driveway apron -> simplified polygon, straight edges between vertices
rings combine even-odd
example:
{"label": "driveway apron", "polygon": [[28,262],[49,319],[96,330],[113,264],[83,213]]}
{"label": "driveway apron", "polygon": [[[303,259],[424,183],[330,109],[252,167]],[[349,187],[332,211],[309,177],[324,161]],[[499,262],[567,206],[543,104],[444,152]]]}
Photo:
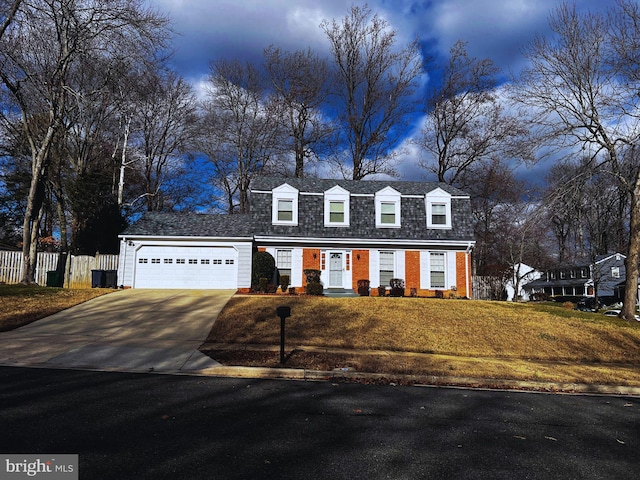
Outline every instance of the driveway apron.
{"label": "driveway apron", "polygon": [[198,347],[204,342],[218,314],[235,291],[229,290],[156,290],[130,289],[107,294],[12,331],[0,333],[0,365],[34,366],[125,371],[150,371],[168,373],[188,373],[220,365],[198,351]]}

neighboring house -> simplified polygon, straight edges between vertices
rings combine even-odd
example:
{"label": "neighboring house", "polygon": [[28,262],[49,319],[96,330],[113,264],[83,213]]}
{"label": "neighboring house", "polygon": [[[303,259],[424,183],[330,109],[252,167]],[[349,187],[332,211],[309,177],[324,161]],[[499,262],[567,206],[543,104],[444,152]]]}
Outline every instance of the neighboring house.
{"label": "neighboring house", "polygon": [[[507,295],[507,301],[514,301],[518,299],[515,296],[515,287],[517,283],[519,286],[518,298],[523,301],[529,301],[529,292],[523,288],[527,284],[542,277],[543,273],[528,265],[521,263],[515,265],[513,269],[513,277],[507,283],[505,288]],[[520,277],[518,282],[516,277]]]}
{"label": "neighboring house", "polygon": [[561,266],[548,270],[540,279],[530,282],[523,286],[524,290],[530,295],[537,293],[543,293],[549,296],[574,296],[591,297],[596,294],[594,284],[597,288],[597,297],[619,297],[619,285],[625,281],[625,268],[624,261],[626,257],[619,253],[597,256],[594,263],[588,261],[580,262],[570,265]]}
{"label": "neighboring house", "polygon": [[407,295],[413,288],[418,295],[431,296],[453,292],[462,297],[471,297],[471,251],[474,245],[470,197],[457,189],[441,183],[280,178],[261,177],[253,180],[250,197],[251,213],[247,215],[217,215],[166,213],[148,213],[121,235],[121,258],[119,277],[123,286],[138,288],[226,288],[249,289],[251,281],[251,252],[256,249],[267,251],[273,255],[280,273],[290,275],[290,286],[301,287],[306,284],[305,269],[321,270],[321,280],[326,289],[356,290],[358,280],[369,280],[372,292],[379,286],[388,286],[391,278],[404,279]]}

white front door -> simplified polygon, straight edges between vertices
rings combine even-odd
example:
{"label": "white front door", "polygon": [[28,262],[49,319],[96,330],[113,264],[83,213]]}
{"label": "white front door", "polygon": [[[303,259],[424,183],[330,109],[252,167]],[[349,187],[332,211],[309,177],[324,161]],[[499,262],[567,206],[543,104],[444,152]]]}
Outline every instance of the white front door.
{"label": "white front door", "polygon": [[339,252],[331,252],[329,254],[330,258],[329,263],[329,288],[343,288],[343,253]]}

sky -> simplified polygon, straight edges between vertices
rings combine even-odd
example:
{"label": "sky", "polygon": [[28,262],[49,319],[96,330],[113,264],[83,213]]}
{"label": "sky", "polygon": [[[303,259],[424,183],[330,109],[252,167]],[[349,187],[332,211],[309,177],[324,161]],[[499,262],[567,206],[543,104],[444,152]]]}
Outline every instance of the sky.
{"label": "sky", "polygon": [[[526,64],[521,52],[536,36],[548,34],[548,15],[561,3],[557,0],[371,0],[367,1],[333,0],[148,0],[153,7],[168,15],[175,31],[173,64],[177,71],[198,89],[206,79],[211,61],[219,58],[247,60],[261,62],[264,49],[271,45],[290,51],[311,48],[320,54],[329,53],[329,43],[319,25],[324,20],[341,20],[352,5],[368,5],[372,11],[383,17],[398,32],[398,44],[403,45],[417,37],[423,47],[424,53],[438,59],[446,56],[451,46],[458,40],[466,41],[469,55],[479,58],[491,58],[502,71],[504,80],[512,73],[517,74]],[[614,0],[576,0],[578,10],[602,11],[613,5]],[[410,177],[417,173],[410,158],[405,158],[400,169],[401,177]],[[534,177],[542,174],[542,166],[527,170],[526,175]],[[417,118],[413,130],[406,133],[410,138],[419,128],[420,119]]]}

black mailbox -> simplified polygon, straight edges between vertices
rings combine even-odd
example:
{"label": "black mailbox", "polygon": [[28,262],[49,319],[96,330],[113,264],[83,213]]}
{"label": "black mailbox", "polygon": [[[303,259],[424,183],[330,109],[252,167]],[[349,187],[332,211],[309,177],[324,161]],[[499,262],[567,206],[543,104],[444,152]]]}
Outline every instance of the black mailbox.
{"label": "black mailbox", "polygon": [[281,318],[287,318],[291,316],[291,308],[288,306],[278,306],[276,309],[277,316]]}

